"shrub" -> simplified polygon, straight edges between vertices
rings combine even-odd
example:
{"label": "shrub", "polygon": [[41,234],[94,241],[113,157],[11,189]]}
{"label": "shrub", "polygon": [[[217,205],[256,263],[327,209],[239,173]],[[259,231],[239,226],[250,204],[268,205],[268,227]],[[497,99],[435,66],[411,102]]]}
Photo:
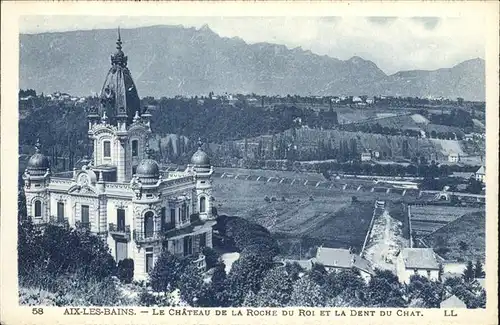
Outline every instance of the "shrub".
{"label": "shrub", "polygon": [[207,269],[211,269],[212,268],[217,264],[219,257],[218,253],[213,249],[209,247],[205,247],[202,252],[205,257],[206,265]]}
{"label": "shrub", "polygon": [[118,264],[117,271],[117,275],[118,277],[122,282],[127,284],[132,282],[133,278],[134,270],[134,261],[131,259],[126,258],[128,259],[121,260]]}
{"label": "shrub", "polygon": [[178,288],[179,284],[180,278],[186,267],[190,261],[187,259],[182,259],[176,256],[165,250],[162,253],[156,262],[153,269],[150,274],[151,285],[154,291],[161,292],[168,292],[174,288]]}

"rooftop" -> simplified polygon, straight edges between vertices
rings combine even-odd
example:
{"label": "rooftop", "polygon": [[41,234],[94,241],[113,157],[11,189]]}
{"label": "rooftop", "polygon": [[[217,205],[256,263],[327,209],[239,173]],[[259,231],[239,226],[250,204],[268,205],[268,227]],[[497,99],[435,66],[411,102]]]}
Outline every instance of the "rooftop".
{"label": "rooftop", "polygon": [[441,302],[440,307],[443,308],[466,308],[466,304],[464,302],[454,295],[453,295]]}
{"label": "rooftop", "polygon": [[439,269],[439,266],[436,257],[432,248],[404,248],[401,252],[405,265],[406,269]]}
{"label": "rooftop", "polygon": [[370,264],[367,260],[363,258],[358,255],[351,253],[348,249],[344,249],[323,247],[318,247],[316,257],[312,259],[312,262],[320,263],[327,267],[348,268],[354,267],[358,269],[368,273],[373,274],[373,270]]}

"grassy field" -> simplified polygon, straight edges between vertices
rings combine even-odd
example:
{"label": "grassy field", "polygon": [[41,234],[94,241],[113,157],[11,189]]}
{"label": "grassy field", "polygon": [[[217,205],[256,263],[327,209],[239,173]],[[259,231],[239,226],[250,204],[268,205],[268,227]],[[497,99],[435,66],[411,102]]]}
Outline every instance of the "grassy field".
{"label": "grassy field", "polygon": [[481,211],[466,214],[441,228],[432,234],[424,238],[425,242],[434,248],[438,254],[447,259],[463,261],[474,261],[478,259],[485,260],[485,211]]}
{"label": "grassy field", "polygon": [[[361,199],[369,201],[351,204],[352,194],[320,188],[268,182],[257,182],[222,178],[218,178],[214,183],[215,204],[220,214],[237,215],[264,226],[274,233],[282,249],[283,254],[288,257],[299,257],[301,249],[304,253],[311,248],[322,244],[329,247],[361,248],[373,211],[373,201],[377,194],[369,193]],[[269,203],[264,199],[269,197]]]}
{"label": "grassy field", "polygon": [[412,230],[419,234],[427,235],[458,219],[465,214],[469,213],[480,212],[482,208],[462,207],[428,205],[430,206],[411,206],[411,216]]}

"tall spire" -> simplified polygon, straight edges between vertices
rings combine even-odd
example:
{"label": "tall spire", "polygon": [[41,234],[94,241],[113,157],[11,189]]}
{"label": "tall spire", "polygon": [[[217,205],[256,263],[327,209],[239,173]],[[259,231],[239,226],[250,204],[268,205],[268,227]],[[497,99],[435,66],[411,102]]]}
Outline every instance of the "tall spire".
{"label": "tall spire", "polygon": [[200,136],[198,139],[197,145],[198,143],[198,149],[201,150],[202,150],[203,141],[202,143],[201,138]]}
{"label": "tall spire", "polygon": [[124,67],[126,67],[127,63],[127,58],[122,50],[122,43],[120,29],[118,26],[118,37],[116,43],[117,47],[116,48],[117,50],[115,54],[111,56],[111,61],[112,65],[116,65]]}
{"label": "tall spire", "polygon": [[118,38],[116,43],[117,45],[117,50],[121,50],[122,48],[121,44],[122,45],[120,30],[120,27],[118,27]]}

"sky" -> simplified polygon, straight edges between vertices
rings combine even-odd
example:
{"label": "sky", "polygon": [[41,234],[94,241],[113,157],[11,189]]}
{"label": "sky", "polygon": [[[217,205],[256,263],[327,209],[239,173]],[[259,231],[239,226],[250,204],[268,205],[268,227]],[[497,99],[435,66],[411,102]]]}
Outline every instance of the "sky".
{"label": "sky", "polygon": [[224,37],[238,37],[249,43],[265,42],[283,44],[290,48],[300,47],[320,55],[326,55],[343,60],[356,56],[372,61],[388,75],[403,70],[431,70],[451,67],[463,61],[479,57],[484,59],[486,42],[484,20],[477,17],[349,17],[220,17],[184,17],[88,16],[23,16],[20,21],[20,33],[36,33],[62,31],[115,28],[119,26],[124,29],[137,27],[157,25],[180,25],[199,28],[206,24],[216,33]]}

